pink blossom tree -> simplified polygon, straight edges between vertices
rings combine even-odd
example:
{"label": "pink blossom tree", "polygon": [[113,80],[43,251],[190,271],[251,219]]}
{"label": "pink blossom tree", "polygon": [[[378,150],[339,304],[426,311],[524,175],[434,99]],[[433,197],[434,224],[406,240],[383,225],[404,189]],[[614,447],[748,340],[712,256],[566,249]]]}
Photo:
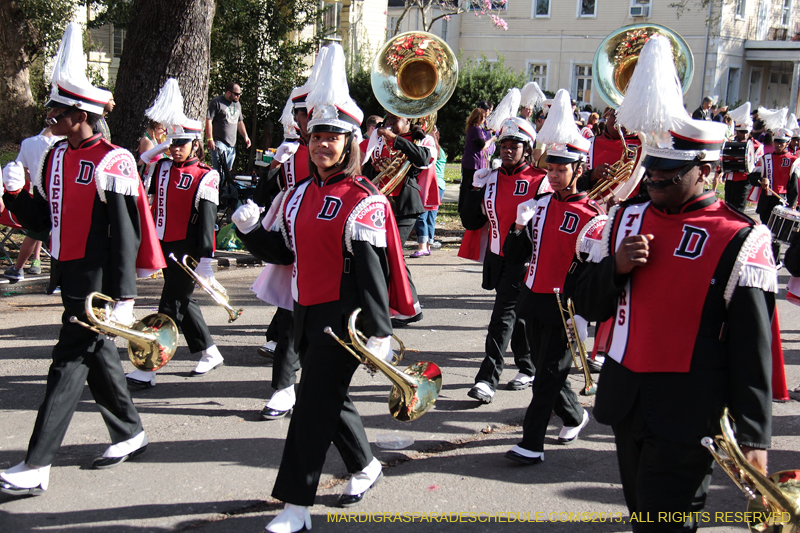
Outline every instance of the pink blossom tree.
{"label": "pink blossom tree", "polygon": [[488,16],[492,25],[499,29],[508,30],[508,23],[498,15],[504,11],[507,0],[405,0],[404,10],[398,19],[393,33],[398,35],[403,20],[409,12],[416,9],[420,12],[423,30],[428,32],[436,21],[443,18],[449,20],[451,16],[471,11],[477,17]]}

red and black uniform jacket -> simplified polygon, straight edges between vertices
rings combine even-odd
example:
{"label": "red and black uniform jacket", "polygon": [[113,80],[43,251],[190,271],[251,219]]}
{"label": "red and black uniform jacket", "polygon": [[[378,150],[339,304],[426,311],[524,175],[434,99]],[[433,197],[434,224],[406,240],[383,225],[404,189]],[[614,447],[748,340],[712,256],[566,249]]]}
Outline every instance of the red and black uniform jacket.
{"label": "red and black uniform jacket", "polygon": [[237,233],[250,251],[257,257],[274,264],[293,265],[291,289],[294,302],[295,330],[295,345],[298,350],[302,339],[317,345],[332,345],[337,342],[322,331],[328,325],[341,338],[347,338],[347,319],[356,308],[363,308],[361,330],[368,336],[386,336],[392,333],[389,311],[390,306],[404,314],[413,314],[413,304],[402,259],[402,254],[395,222],[387,201],[368,180],[359,176],[345,176],[341,171],[323,182],[317,175],[306,179],[283,195],[277,219],[268,229],[261,225],[247,234]]}
{"label": "red and black uniform jacket", "polygon": [[[604,258],[586,268],[577,283],[574,298],[577,312],[588,320],[605,321],[613,318],[607,358],[602,370],[594,414],[601,423],[615,425],[640,401],[648,427],[659,437],[672,441],[698,445],[703,437],[718,434],[721,409],[727,405],[736,421],[739,444],[768,448],[771,430],[771,339],[770,324],[777,281],[769,231],[715,198],[714,192],[705,192],[686,203],[678,213],[668,214],[646,201],[628,201],[612,209],[603,237]],[[647,263],[624,276],[616,273],[614,253],[626,235],[653,234]]]}
{"label": "red and black uniform jacket", "polygon": [[[146,202],[134,159],[130,152],[110,144],[97,133],[74,148],[65,140],[57,142],[43,155],[40,169],[34,169],[32,194],[24,190],[15,195],[6,192],[3,198],[5,204],[25,228],[38,232],[51,230],[51,254],[53,258],[50,283],[52,287],[59,286],[67,298],[84,299],[91,291],[99,291],[115,299],[136,297],[136,267],[142,233],[152,231],[152,220],[144,216],[139,204]],[[158,251],[159,260],[163,263],[163,258]]]}
{"label": "red and black uniform jacket", "polygon": [[488,236],[483,264],[483,278],[482,287],[488,291],[496,288],[504,267],[503,247],[509,228],[515,224],[517,206],[543,192],[541,187],[550,184],[545,180],[546,172],[522,162],[512,169],[502,166],[488,176],[483,188],[470,190],[466,197],[465,204],[460,214],[463,226],[468,230],[479,230],[487,226]]}
{"label": "red and black uniform jacket", "polygon": [[[623,154],[623,145],[621,139],[613,139],[606,131],[601,135],[592,137],[587,159],[587,171],[577,180],[577,186],[579,191],[589,191],[593,186],[590,180],[590,176],[592,171],[603,164],[613,165],[619,161]],[[625,136],[625,141],[629,147],[636,147],[637,149],[633,159],[635,165],[641,155],[641,141],[637,135],[630,134]]]}
{"label": "red and black uniform jacket", "polygon": [[561,201],[555,193],[548,193],[528,201],[536,213],[524,230],[516,231],[513,225],[505,241],[503,251],[507,261],[527,264],[524,280],[524,285],[531,294],[526,294],[525,301],[528,305],[525,313],[518,309],[519,314],[529,316],[549,325],[562,325],[554,289],[558,288],[563,296],[569,296],[577,276],[584,266],[583,254],[598,254],[598,238],[586,238],[599,236],[606,218],[601,207],[584,193],[573,194]]}
{"label": "red and black uniform jacket", "polygon": [[[425,211],[421,196],[418,178],[422,168],[432,165],[431,152],[427,147],[415,144],[412,139],[412,132],[396,136],[391,146],[387,146],[383,137],[374,150],[378,153],[370,155],[373,162],[376,158],[385,158],[389,156],[389,149],[400,151],[407,157],[411,167],[402,183],[389,196],[395,217],[406,217],[419,215]],[[372,180],[380,173],[370,161],[362,170],[367,179]]]}
{"label": "red and black uniform jacket", "polygon": [[[779,154],[775,153],[765,154],[759,159],[755,169],[748,177],[753,186],[760,186],[759,180],[764,176],[768,179],[770,188],[786,199],[790,206],[796,206],[798,198],[798,176],[800,172],[800,158],[787,150]],[[777,198],[767,191],[762,191],[759,197],[756,210],[759,214],[771,211],[774,206],[781,202]]]}
{"label": "red and black uniform jacket", "polygon": [[157,235],[166,256],[173,252],[180,261],[185,253],[197,260],[203,257],[212,257],[214,250],[214,233],[219,195],[219,174],[193,157],[181,163],[176,163],[171,160],[161,160],[155,164],[150,185],[150,194],[154,196],[152,207]]}

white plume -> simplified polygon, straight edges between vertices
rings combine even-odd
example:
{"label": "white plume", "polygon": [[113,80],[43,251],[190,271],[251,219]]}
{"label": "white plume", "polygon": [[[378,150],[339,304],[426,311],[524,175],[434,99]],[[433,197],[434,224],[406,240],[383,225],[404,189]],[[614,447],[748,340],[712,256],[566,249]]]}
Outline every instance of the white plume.
{"label": "white plume", "polygon": [[790,113],[788,117],[785,124],[785,128],[786,128],[793,131],[799,128],[800,128],[800,126],[798,123],[796,115],[794,113]]}
{"label": "white plume", "polygon": [[162,87],[152,106],[145,111],[145,115],[149,118],[164,125],[183,125],[188,119],[184,113],[184,101],[177,80],[173,78],[168,78]]}
{"label": "white plume", "polygon": [[546,97],[546,96],[539,86],[537,82],[528,82],[521,90],[521,106],[526,107],[532,106],[540,108]]}
{"label": "white plume", "polygon": [[[318,78],[312,87],[305,103],[310,111],[318,105],[330,105],[341,106],[350,101],[349,88],[346,77],[345,62],[345,56],[341,45],[336,43],[329,45],[327,53],[322,57],[322,61],[317,60],[314,67]],[[319,76],[323,71],[326,76]]]}
{"label": "white plume", "polygon": [[728,112],[728,114],[734,122],[734,124],[743,125],[748,124],[749,121],[751,121],[751,102],[746,102],[740,106],[735,109]]}
{"label": "white plume", "polygon": [[764,123],[766,129],[773,131],[784,126],[789,108],[773,109],[767,109],[763,107],[758,107],[758,116]]}
{"label": "white plume", "polygon": [[653,136],[657,137],[674,129],[681,123],[691,119],[684,106],[681,84],[674,63],[671,43],[667,37],[656,34],[651,37],[643,48],[633,74],[625,92],[625,98],[616,113],[617,122],[628,130],[645,133],[648,137]]}
{"label": "white plume", "polygon": [[281,124],[284,126],[284,135],[294,133],[298,130],[298,125],[294,118],[293,109],[293,105],[291,97],[289,97],[286,103],[281,116],[280,119]]}
{"label": "white plume", "polygon": [[311,90],[314,87],[318,80],[321,72],[320,66],[325,62],[325,58],[329,50],[328,46],[321,48],[307,80],[304,86]]}
{"label": "white plume", "polygon": [[520,90],[516,88],[511,88],[496,107],[487,120],[487,127],[493,131],[499,131],[502,126],[508,118],[514,117],[517,115],[520,103]]}
{"label": "white plume", "polygon": [[66,80],[75,85],[80,87],[91,86],[86,76],[87,64],[86,57],[83,52],[83,35],[82,30],[79,24],[75,22],[70,22],[67,27],[63,36],[56,56],[50,81],[51,86],[57,85],[62,80]]}
{"label": "white plume", "polygon": [[575,121],[570,96],[566,89],[559,89],[549,110],[548,115],[540,132],[538,133],[537,140],[543,143],[550,144],[565,144],[573,142],[575,138],[581,136]]}

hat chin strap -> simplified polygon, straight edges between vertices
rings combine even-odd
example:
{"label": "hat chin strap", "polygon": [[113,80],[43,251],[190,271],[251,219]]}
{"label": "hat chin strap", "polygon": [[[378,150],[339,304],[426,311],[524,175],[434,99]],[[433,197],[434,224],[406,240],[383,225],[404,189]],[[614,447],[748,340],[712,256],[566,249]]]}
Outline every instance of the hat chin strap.
{"label": "hat chin strap", "polygon": [[344,158],[350,153],[352,142],[352,132],[347,132],[345,139],[345,148],[342,153],[338,161],[333,166],[339,168],[343,162]]}

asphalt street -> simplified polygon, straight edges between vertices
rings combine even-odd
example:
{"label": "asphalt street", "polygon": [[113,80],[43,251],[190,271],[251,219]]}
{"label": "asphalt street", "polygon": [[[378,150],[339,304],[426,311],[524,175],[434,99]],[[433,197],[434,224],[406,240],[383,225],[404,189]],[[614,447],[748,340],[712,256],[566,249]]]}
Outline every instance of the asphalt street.
{"label": "asphalt street", "polygon": [[[384,479],[347,515],[335,505],[346,480],[346,469],[334,448],[330,449],[313,513],[314,530],[336,532],[397,531],[494,531],[593,532],[630,531],[630,519],[623,501],[611,430],[591,420],[576,442],[566,447],[556,443],[561,420],[551,419],[543,464],[525,467],[509,462],[502,454],[521,439],[521,423],[531,392],[499,390],[491,404],[481,405],[466,396],[480,363],[494,294],[480,289],[481,266],[456,257],[456,248],[445,246],[428,257],[408,260],[421,297],[425,319],[397,332],[409,349],[405,361],[431,360],[442,368],[444,387],[433,409],[417,421],[402,424],[388,415],[387,400],[390,385],[387,379],[358,369],[350,391],[362,416],[375,456],[384,464]],[[217,278],[227,287],[233,306],[245,308],[241,319],[228,325],[226,313],[202,293],[198,296],[215,340],[225,358],[225,365],[202,377],[190,377],[196,362],[182,339],[176,356],[159,374],[156,388],[133,393],[150,442],[145,455],[111,470],[94,470],[87,468],[110,444],[104,425],[87,387],[50,473],[50,487],[43,496],[16,499],[0,494],[0,531],[170,532],[179,530],[206,533],[259,532],[283,506],[270,496],[290,420],[263,421],[258,414],[270,394],[271,363],[255,352],[276,309],[257,301],[249,290],[261,267],[219,268]],[[43,396],[50,353],[58,334],[61,309],[59,297],[44,295],[42,281],[0,286],[0,313],[4,325],[0,338],[0,470],[23,460],[39,403]],[[800,467],[799,404],[795,401],[774,404],[774,434],[769,471]],[[745,530],[739,514],[745,510],[746,498],[718,468],[702,522],[711,531]],[[789,389],[800,385],[800,309],[786,302],[782,291],[779,303]],[[142,280],[136,306],[139,317],[155,311],[163,280]],[[382,449],[378,443],[397,438],[414,440],[402,450]],[[501,387],[517,374],[509,353]],[[133,370],[124,349],[125,341],[117,340],[125,370]],[[583,376],[573,370],[570,379],[575,390],[583,387]],[[669,329],[669,316],[664,318],[664,335],[681,334]],[[594,399],[581,396],[581,402],[590,409]],[[789,279],[784,269],[780,278],[782,290]],[[682,391],[663,390],[665,398]],[[242,255],[227,253],[221,256],[236,259]]]}

